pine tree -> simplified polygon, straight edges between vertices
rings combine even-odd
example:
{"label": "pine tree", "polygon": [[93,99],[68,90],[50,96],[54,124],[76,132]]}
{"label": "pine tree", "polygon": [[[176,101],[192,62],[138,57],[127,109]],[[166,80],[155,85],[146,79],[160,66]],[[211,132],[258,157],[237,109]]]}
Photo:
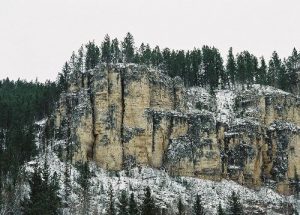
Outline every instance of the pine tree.
{"label": "pine tree", "polygon": [[176,61],[175,60],[176,64],[175,76],[178,76],[181,77],[184,81],[186,85],[185,65],[186,61],[185,57],[185,53],[184,50],[180,50],[177,52]]}
{"label": "pine tree", "polygon": [[200,68],[202,60],[202,56],[201,51],[200,49],[195,49],[193,51],[192,50],[190,55],[191,61],[191,75],[189,75],[190,80],[189,82],[191,86],[194,86],[199,85],[199,76]]}
{"label": "pine tree", "polygon": [[122,44],[124,59],[124,60],[126,63],[130,63],[133,62],[134,56],[134,39],[131,33],[128,32]]}
{"label": "pine tree", "polygon": [[107,213],[107,215],[116,215],[114,200],[114,196],[112,184],[110,184],[109,189],[109,194],[108,192],[109,198],[109,203]]}
{"label": "pine tree", "polygon": [[260,66],[258,70],[257,84],[258,83],[262,85],[266,85],[267,83],[267,67],[264,57],[261,57],[260,62]]}
{"label": "pine tree", "polygon": [[274,51],[271,58],[269,62],[268,71],[268,84],[275,87],[279,87],[280,83],[279,85],[280,79],[279,81],[280,72],[282,68],[282,64],[281,60],[278,55],[277,52]]}
{"label": "pine tree", "polygon": [[282,64],[279,70],[278,77],[278,88],[279,88],[283,90],[289,90],[289,88],[291,84],[291,81],[290,83],[286,73],[286,69],[285,64],[282,63]]}
{"label": "pine tree", "polygon": [[225,215],[225,213],[220,202],[219,201],[218,210],[217,211],[218,215]]}
{"label": "pine tree", "polygon": [[70,171],[69,164],[67,163],[65,163],[64,180],[64,187],[65,191],[64,198],[65,206],[68,207],[69,199],[69,197],[71,193],[71,186]]}
{"label": "pine tree", "polygon": [[233,51],[232,47],[230,47],[227,58],[226,71],[230,81],[233,86],[235,85],[235,78],[237,70],[237,68],[235,60],[233,53]]}
{"label": "pine tree", "polygon": [[80,73],[83,73],[84,71],[84,50],[83,46],[81,46],[78,51],[77,60],[77,68]]}
{"label": "pine tree", "polygon": [[142,57],[144,62],[146,65],[150,65],[151,61],[151,55],[152,51],[149,44],[147,44],[145,48],[143,54],[142,52]]}
{"label": "pine tree", "polygon": [[36,165],[34,169],[33,177],[29,182],[31,190],[29,199],[24,199],[21,204],[22,206],[22,210],[25,215],[36,215],[41,214],[50,215],[59,213],[59,209],[61,205],[60,199],[57,195],[59,188],[57,174],[55,173],[51,179],[51,181],[49,176],[47,164],[46,163],[42,172]]}
{"label": "pine tree", "polygon": [[128,206],[128,201],[127,192],[124,190],[122,190],[121,195],[119,199],[118,210],[118,215],[129,215]]}
{"label": "pine tree", "polygon": [[142,207],[142,211],[141,215],[155,215],[155,211],[156,209],[153,197],[151,195],[151,189],[148,187],[146,187],[145,192],[145,196]]}
{"label": "pine tree", "polygon": [[201,70],[202,68],[200,80],[200,85],[204,86],[208,86],[212,94],[214,90],[218,88],[219,84],[219,79],[223,80],[221,81],[223,86],[226,81],[226,76],[224,76],[223,60],[218,50],[219,49],[217,49],[213,47],[203,46],[202,51],[202,63]]}
{"label": "pine tree", "polygon": [[135,200],[134,193],[131,193],[129,201],[129,215],[137,215],[138,213],[138,208],[137,204]]}
{"label": "pine tree", "polygon": [[93,42],[89,42],[86,46],[86,51],[85,66],[86,70],[94,69],[96,67],[100,60],[100,49],[95,45],[94,40]]}
{"label": "pine tree", "polygon": [[182,202],[181,198],[179,198],[177,207],[178,209],[178,215],[184,215],[185,214],[184,211],[184,206]]}
{"label": "pine tree", "polygon": [[201,196],[198,194],[197,193],[193,209],[195,215],[205,215],[204,208],[201,201]]}
{"label": "pine tree", "polygon": [[121,52],[120,54],[121,50],[120,52],[119,42],[117,38],[116,38],[112,40],[111,47],[112,62],[114,63],[118,63],[121,62]]}
{"label": "pine tree", "polygon": [[88,190],[90,184],[89,180],[91,176],[91,172],[89,167],[89,163],[87,162],[83,162],[85,163],[77,163],[80,174],[78,179],[78,183],[80,184],[83,189],[84,190]]}
{"label": "pine tree", "polygon": [[102,55],[101,58],[103,62],[110,63],[112,59],[112,56],[111,51],[112,51],[111,47],[111,43],[110,38],[108,34],[106,34],[103,43],[102,41],[101,50]]}
{"label": "pine tree", "polygon": [[241,205],[239,197],[233,190],[232,194],[229,199],[229,204],[228,204],[229,206],[228,211],[230,215],[242,215],[244,214],[242,204]]}
{"label": "pine tree", "polygon": [[[2,198],[2,192],[3,188],[2,181],[2,171],[0,168],[0,212],[1,214],[3,201]],[[1,147],[0,145],[0,149],[1,151]]]}
{"label": "pine tree", "polygon": [[141,64],[145,64],[144,54],[145,50],[146,47],[144,43],[142,43],[139,48],[138,50],[139,56],[140,56],[139,61]]}
{"label": "pine tree", "polygon": [[151,61],[153,66],[157,66],[161,64],[163,60],[163,59],[159,46],[157,46],[152,50],[151,57]]}
{"label": "pine tree", "polygon": [[241,85],[242,83],[244,88],[244,84],[247,84],[248,88],[254,81],[255,77],[258,72],[258,62],[256,57],[248,52],[249,51],[244,51],[240,53],[239,52],[237,59],[237,72],[236,79]]}
{"label": "pine tree", "polygon": [[39,205],[42,205],[43,207],[43,203],[44,199],[42,197],[43,190],[42,189],[43,183],[42,179],[40,175],[41,173],[37,166],[38,165],[35,165],[33,175],[29,183],[31,190],[29,196],[30,194],[30,198],[28,199],[24,199],[23,203],[22,201],[21,203],[22,207],[22,211],[25,215],[28,214],[28,215],[33,214],[37,214],[42,211],[42,207],[41,209]]}
{"label": "pine tree", "polygon": [[67,90],[68,88],[69,76],[71,72],[71,69],[68,63],[66,62],[63,67],[62,71],[63,72],[59,74],[59,86],[60,86],[62,90]]}
{"label": "pine tree", "polygon": [[165,71],[169,74],[170,74],[171,68],[171,52],[169,48],[165,48],[162,53],[163,59],[163,67]]}
{"label": "pine tree", "polygon": [[86,212],[88,210],[90,201],[90,194],[89,196],[90,188],[90,181],[91,173],[88,162],[83,162],[85,163],[77,163],[80,175],[79,174],[78,181],[79,184],[82,188],[82,208],[82,212]]}
{"label": "pine tree", "polygon": [[48,196],[48,207],[49,207],[48,211],[49,213],[47,214],[58,214],[59,210],[62,205],[61,203],[61,199],[62,198],[58,197],[59,185],[59,180],[58,176],[56,172],[54,172],[53,177],[52,175],[51,180],[48,186],[47,192]]}
{"label": "pine tree", "polygon": [[192,85],[191,81],[192,82],[190,77],[192,76],[192,72],[191,57],[190,51],[187,51],[185,57],[185,70],[184,75],[183,79],[184,77],[184,81],[186,85],[187,86],[192,86]]}
{"label": "pine tree", "polygon": [[286,86],[285,89],[290,91],[293,92],[293,88],[297,85],[299,81],[297,73],[299,71],[300,65],[300,56],[295,48],[294,48],[291,56],[289,57],[288,58],[285,63],[286,71],[286,77],[285,75],[286,84],[285,82]]}
{"label": "pine tree", "polygon": [[239,54],[238,53],[237,60],[237,67],[236,82],[237,80],[240,84],[244,85],[246,82],[246,68],[243,55],[241,54],[243,53]]}
{"label": "pine tree", "polygon": [[294,186],[295,194],[296,198],[299,198],[300,188],[300,183],[299,176],[297,172],[297,170],[295,167],[294,174],[294,181],[295,185]]}

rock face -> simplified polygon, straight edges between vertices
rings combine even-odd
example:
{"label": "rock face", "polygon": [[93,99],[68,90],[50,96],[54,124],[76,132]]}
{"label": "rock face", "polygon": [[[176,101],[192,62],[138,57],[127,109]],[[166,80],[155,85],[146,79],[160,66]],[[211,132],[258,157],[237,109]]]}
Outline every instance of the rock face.
{"label": "rock face", "polygon": [[80,78],[73,74],[70,78],[68,91],[62,94],[55,116],[56,138],[64,140],[71,150],[74,161],[94,160],[101,167],[111,170],[119,170],[141,165],[165,169],[172,175],[192,176],[215,180],[219,180],[223,177],[232,179],[249,186],[259,187],[264,183],[273,184],[279,192],[288,194],[293,192],[293,181],[296,171],[300,172],[300,99],[294,95],[268,87],[260,87],[255,85],[246,90],[220,90],[211,95],[201,88],[185,88],[179,78],[172,79],[160,71],[141,66],[133,65],[124,66],[120,65],[108,66],[102,65],[95,69],[83,74]]}

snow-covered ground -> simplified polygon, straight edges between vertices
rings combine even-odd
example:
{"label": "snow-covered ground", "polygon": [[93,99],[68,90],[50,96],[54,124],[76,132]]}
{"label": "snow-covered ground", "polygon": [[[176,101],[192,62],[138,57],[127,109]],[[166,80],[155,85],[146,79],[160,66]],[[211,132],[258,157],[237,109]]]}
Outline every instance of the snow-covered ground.
{"label": "snow-covered ground", "polygon": [[225,123],[230,124],[234,116],[234,108],[233,110],[234,104],[235,94],[233,91],[229,90],[220,90],[216,92],[217,113],[217,121],[219,121]]}
{"label": "snow-covered ground", "polygon": [[[122,190],[126,190],[130,193],[134,193],[138,202],[141,203],[144,195],[144,189],[149,185],[159,206],[167,208],[174,214],[176,211],[176,205],[180,196],[183,200],[184,204],[188,207],[192,205],[196,194],[200,194],[207,214],[215,214],[219,201],[225,209],[229,197],[233,190],[240,195],[241,200],[245,207],[254,206],[250,204],[257,203],[259,209],[262,205],[268,205],[264,209],[270,214],[275,214],[274,209],[279,209],[288,199],[268,188],[261,188],[258,192],[228,180],[223,180],[219,182],[188,177],[172,177],[164,171],[145,167],[135,168],[128,171],[114,172],[105,171],[91,162],[89,165],[92,172],[92,176],[90,180],[89,197],[89,214],[103,214],[108,203],[108,197],[109,187],[111,184],[114,191],[115,203],[117,204],[117,198]],[[33,167],[36,162],[42,168],[46,159],[50,170],[50,175],[57,173],[60,180],[60,195],[63,196],[65,192],[64,183],[64,172],[66,168],[65,163],[61,161],[49,146],[45,153],[41,153],[36,159],[26,164],[26,170],[28,173],[33,172]],[[81,214],[81,210],[83,201],[82,189],[78,183],[79,172],[74,166],[69,164],[71,184],[72,189],[70,197],[68,201],[71,209],[64,209],[64,214]],[[26,184],[24,196],[28,195],[29,188]]]}

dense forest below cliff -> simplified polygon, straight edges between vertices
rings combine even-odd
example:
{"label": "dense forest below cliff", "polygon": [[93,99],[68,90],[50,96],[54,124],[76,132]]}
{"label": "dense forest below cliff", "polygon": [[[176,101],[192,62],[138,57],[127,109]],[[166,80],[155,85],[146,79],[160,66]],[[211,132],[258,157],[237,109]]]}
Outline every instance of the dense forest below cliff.
{"label": "dense forest below cliff", "polygon": [[[228,52],[227,58],[223,59],[218,49],[214,47],[205,46],[191,50],[174,50],[167,48],[162,49],[158,46],[151,48],[149,44],[136,45],[132,34],[128,33],[123,40],[111,39],[107,34],[102,43],[89,42],[71,55],[70,59],[64,64],[62,70],[58,75],[57,81],[43,83],[20,80],[14,81],[7,79],[0,81],[0,214],[5,214],[10,212],[14,214],[72,214],[72,210],[62,210],[72,206],[68,199],[71,195],[70,186],[72,178],[70,174],[72,167],[68,167],[70,160],[65,161],[64,172],[64,193],[59,192],[59,178],[50,171],[47,156],[42,157],[43,162],[36,164],[32,170],[32,177],[26,177],[25,166],[42,153],[48,152],[49,141],[52,137],[46,134],[51,131],[40,130],[43,120],[51,117],[59,99],[61,93],[67,92],[72,82],[82,86],[83,76],[88,75],[101,64],[122,66],[131,64],[142,65],[158,70],[163,74],[172,78],[180,76],[186,88],[199,87],[206,89],[210,94],[215,94],[216,90],[241,88],[246,89],[255,84],[268,85],[299,95],[299,78],[300,56],[296,49],[292,50],[291,56],[281,59],[275,51],[267,62],[264,57],[257,57],[247,51],[234,54],[231,47]],[[167,214],[167,208],[159,206],[159,198],[155,199],[151,196],[151,186],[146,187],[142,202],[138,201],[134,195],[126,192],[114,193],[111,183],[101,190],[107,189],[108,204],[104,203],[107,214]],[[97,186],[89,180],[97,174],[101,174],[95,170],[91,170],[89,164],[85,163],[77,163],[74,168],[78,173],[77,184],[83,191],[84,206],[79,213],[84,214],[88,207],[91,186]],[[217,204],[219,214],[241,214],[242,206],[236,193],[232,192],[228,198],[228,207],[224,212],[221,204]],[[193,207],[188,211],[196,214],[205,214],[201,197],[197,195],[188,197],[193,201]],[[178,195],[176,199],[176,211],[180,214],[185,214],[187,202]],[[27,195],[20,196],[18,193],[23,185],[29,180]],[[295,171],[295,191],[300,192],[298,175]],[[45,132],[40,141],[36,139],[38,132]],[[120,178],[119,173],[111,172],[113,177]],[[61,149],[57,153],[58,157],[63,158]],[[291,204],[287,204],[286,208],[292,210]],[[42,148],[40,144],[46,144]],[[49,129],[49,125],[44,128]],[[139,191],[144,193],[144,189]]]}

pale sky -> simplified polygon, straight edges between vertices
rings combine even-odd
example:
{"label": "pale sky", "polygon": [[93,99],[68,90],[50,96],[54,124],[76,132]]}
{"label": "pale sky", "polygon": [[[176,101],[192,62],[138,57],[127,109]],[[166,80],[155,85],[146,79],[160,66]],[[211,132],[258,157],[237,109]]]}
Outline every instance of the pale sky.
{"label": "pale sky", "polygon": [[18,78],[32,80],[37,77],[41,81],[48,79],[54,80],[65,61],[69,59],[72,51],[77,50],[82,44],[94,39],[99,45],[107,32],[112,37],[123,39],[127,31],[132,33],[138,46],[143,42],[149,43],[153,47],[158,44],[161,48],[167,47],[177,49],[190,49],[207,45],[215,46],[220,50],[223,56],[227,55],[228,48],[232,46],[235,53],[246,50],[258,56],[264,55],[268,60],[275,49],[281,57],[287,57],[292,52],[293,46],[300,50],[300,0],[294,0],[0,0],[0,79],[7,77],[14,79]]}

